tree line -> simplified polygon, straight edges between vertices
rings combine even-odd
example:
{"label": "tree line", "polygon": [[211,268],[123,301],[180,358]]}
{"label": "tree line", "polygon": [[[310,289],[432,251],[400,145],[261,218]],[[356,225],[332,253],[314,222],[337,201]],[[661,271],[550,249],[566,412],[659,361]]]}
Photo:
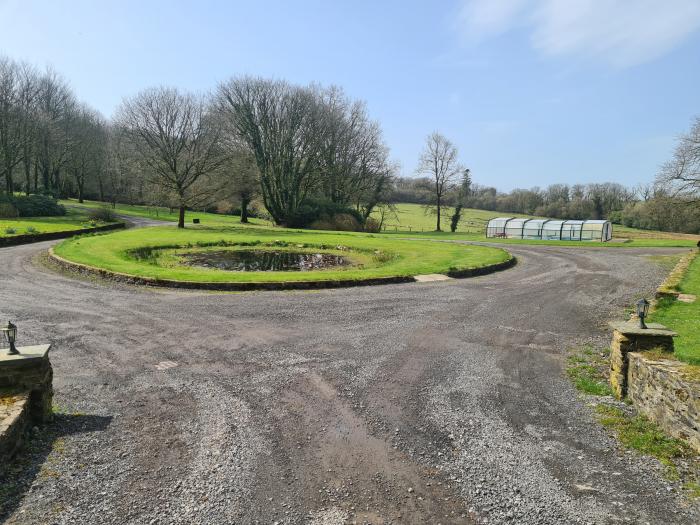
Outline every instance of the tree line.
{"label": "tree line", "polygon": [[[662,165],[653,183],[629,188],[615,182],[583,184],[555,184],[543,189],[538,187],[501,192],[494,187],[472,183],[470,172],[455,162],[446,184],[436,185],[435,167],[443,166],[433,144],[435,135],[429,138],[418,175],[428,172],[430,176],[399,177],[395,179],[390,198],[391,203],[405,202],[424,205],[427,211],[434,212],[447,207],[452,210],[452,228],[458,223],[461,209],[465,207],[494,211],[499,214],[514,213],[564,219],[607,219],[619,224],[637,228],[700,234],[700,117],[693,120],[690,130],[679,136],[672,158]],[[441,135],[439,140],[449,145],[456,155],[456,149]]]}
{"label": "tree line", "polygon": [[179,227],[184,227],[185,209],[199,207],[236,207],[244,223],[248,219],[250,203],[259,198],[271,220],[280,225],[299,227],[321,222],[339,229],[360,229],[370,227],[372,210],[386,202],[397,167],[392,163],[378,123],[369,118],[364,102],[352,100],[338,87],[296,86],[283,81],[241,76],[222,83],[211,93],[196,94],[165,87],[149,88],[123,101],[111,122],[78,100],[66,82],[53,71],[40,72],[27,64],[2,58],[0,62],[0,178],[2,193],[44,193],[59,197],[95,198],[104,201],[168,205],[179,209]]}
{"label": "tree line", "polygon": [[437,131],[427,137],[414,178],[397,177],[398,167],[392,163],[379,124],[370,118],[363,102],[351,99],[339,87],[303,86],[256,77],[236,77],[219,84],[211,93],[197,94],[166,87],[150,88],[124,100],[110,121],[79,100],[66,81],[51,69],[40,71],[28,64],[0,57],[0,195],[12,196],[18,192],[44,194],[59,197],[93,198],[103,201],[169,206],[179,210],[179,227],[184,227],[185,210],[195,208],[240,213],[242,223],[252,214],[264,214],[276,224],[293,227],[310,226],[333,229],[377,229],[394,202],[417,202],[436,215],[436,229],[440,231],[445,214],[450,212],[450,227],[455,230],[464,207],[567,219],[610,219],[630,226],[688,232],[700,232],[700,117],[679,140],[672,158],[662,167],[654,184],[630,189],[616,183],[560,185],[500,192],[496,188],[472,183],[472,173],[460,162],[457,147]]}

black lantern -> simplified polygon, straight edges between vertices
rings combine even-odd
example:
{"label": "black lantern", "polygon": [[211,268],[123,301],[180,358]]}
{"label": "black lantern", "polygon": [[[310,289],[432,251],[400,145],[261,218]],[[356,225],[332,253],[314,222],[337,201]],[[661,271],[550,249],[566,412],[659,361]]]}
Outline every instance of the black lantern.
{"label": "black lantern", "polygon": [[16,340],[17,328],[12,322],[8,322],[6,326],[1,329],[4,334],[6,339],[9,344],[8,354],[13,355],[20,354],[16,348],[15,344]]}
{"label": "black lantern", "polygon": [[644,298],[637,301],[636,305],[636,309],[637,315],[639,319],[639,328],[646,329],[647,327],[645,323],[645,319],[648,314],[650,303]]}

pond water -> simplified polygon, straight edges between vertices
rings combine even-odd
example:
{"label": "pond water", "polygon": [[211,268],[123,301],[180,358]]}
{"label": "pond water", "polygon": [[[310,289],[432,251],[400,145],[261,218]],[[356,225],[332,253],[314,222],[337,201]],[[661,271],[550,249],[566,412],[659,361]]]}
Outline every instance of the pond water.
{"label": "pond water", "polygon": [[325,253],[307,253],[283,251],[251,250],[224,250],[215,251],[188,253],[182,255],[185,264],[189,265],[231,271],[301,271],[318,270],[346,265],[350,263],[342,256]]}

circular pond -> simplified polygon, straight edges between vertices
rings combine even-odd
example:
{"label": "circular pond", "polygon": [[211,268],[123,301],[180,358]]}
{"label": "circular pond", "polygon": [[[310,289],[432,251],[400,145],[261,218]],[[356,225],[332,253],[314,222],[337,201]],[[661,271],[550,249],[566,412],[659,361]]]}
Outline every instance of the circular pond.
{"label": "circular pond", "polygon": [[231,271],[255,272],[260,271],[305,271],[320,270],[348,265],[350,262],[342,256],[328,253],[312,253],[285,251],[255,250],[221,250],[219,251],[206,251],[181,254],[181,260],[185,265]]}

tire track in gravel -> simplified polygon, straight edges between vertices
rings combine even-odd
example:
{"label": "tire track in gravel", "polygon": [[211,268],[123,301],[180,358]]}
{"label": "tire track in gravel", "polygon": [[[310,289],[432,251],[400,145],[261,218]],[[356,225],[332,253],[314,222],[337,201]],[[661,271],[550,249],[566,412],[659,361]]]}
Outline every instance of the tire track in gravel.
{"label": "tire track in gravel", "polygon": [[[520,265],[504,273],[465,280],[316,292],[223,294],[158,291],[72,279],[35,265],[31,260],[51,243],[0,249],[0,317],[17,319],[23,341],[53,340],[56,401],[92,423],[62,436],[63,451],[49,451],[45,463],[56,475],[27,479],[22,497],[12,505],[8,523],[39,524],[50,523],[103,524],[179,523],[208,524],[249,523],[473,523],[610,523],[612,515],[631,523],[697,523],[698,511],[671,491],[654,461],[618,452],[616,442],[591,420],[590,413],[561,372],[565,347],[592,339],[604,343],[609,336],[599,326],[639,294],[650,293],[665,273],[643,256],[648,251],[631,249],[576,249],[512,246]],[[178,365],[161,371],[154,368],[162,360]]]}

